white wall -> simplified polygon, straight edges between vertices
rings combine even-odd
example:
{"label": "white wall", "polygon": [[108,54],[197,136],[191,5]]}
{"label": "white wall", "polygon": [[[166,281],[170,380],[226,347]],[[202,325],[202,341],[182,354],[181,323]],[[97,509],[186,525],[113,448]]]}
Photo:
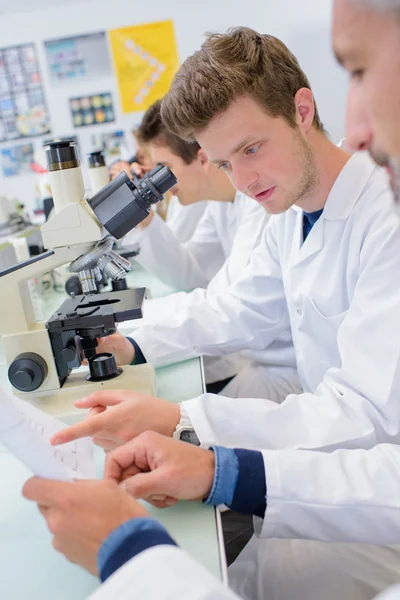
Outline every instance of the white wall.
{"label": "white wall", "polygon": [[[81,1],[64,5],[0,18],[0,46],[4,47],[28,42],[36,42],[52,124],[52,136],[62,136],[77,133],[84,153],[90,150],[89,140],[92,132],[121,129],[129,130],[140,121],[141,113],[122,114],[119,102],[116,80],[114,76],[95,81],[86,80],[63,87],[52,87],[49,78],[43,44],[43,40],[172,18],[174,22],[180,60],[182,61],[200,46],[204,32],[211,30],[221,31],[232,26],[244,25],[280,37],[296,55],[311,82],[323,121],[333,139],[338,141],[343,136],[346,87],[346,77],[335,63],[330,47],[330,0],[223,0],[150,0],[146,2],[129,0],[105,0]],[[74,130],[69,111],[69,97],[112,90],[117,120],[113,123],[102,126],[85,127]],[[32,174],[19,177],[3,178],[0,174],[0,195],[16,197],[33,208],[35,178]],[[36,138],[34,142],[38,148],[41,144],[41,138]],[[12,142],[0,144],[5,146],[14,144]]]}

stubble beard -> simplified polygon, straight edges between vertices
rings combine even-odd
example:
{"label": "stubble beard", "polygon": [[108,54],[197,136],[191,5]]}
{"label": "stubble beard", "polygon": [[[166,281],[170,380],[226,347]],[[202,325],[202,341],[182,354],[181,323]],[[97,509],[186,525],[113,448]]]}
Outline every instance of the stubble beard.
{"label": "stubble beard", "polygon": [[299,143],[298,154],[302,174],[298,183],[298,187],[296,191],[292,192],[288,198],[287,206],[286,210],[292,206],[300,203],[316,191],[319,185],[319,176],[317,162],[315,152],[309,141],[305,139],[299,134],[298,139]]}

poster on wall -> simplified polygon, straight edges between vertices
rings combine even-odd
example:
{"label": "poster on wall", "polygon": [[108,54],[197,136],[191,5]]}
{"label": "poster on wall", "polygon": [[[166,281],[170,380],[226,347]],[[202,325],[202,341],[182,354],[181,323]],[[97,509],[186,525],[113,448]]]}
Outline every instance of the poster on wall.
{"label": "poster on wall", "polygon": [[104,132],[99,134],[95,133],[91,135],[91,143],[93,148],[102,149],[105,157],[108,163],[119,158],[124,158],[127,153],[125,133],[122,129],[116,131]]}
{"label": "poster on wall", "polygon": [[96,78],[110,76],[111,72],[111,67],[105,32],[98,32],[89,34],[66,38],[50,40],[44,42],[51,80],[54,85],[61,84],[75,81],[81,78]]}
{"label": "poster on wall", "polygon": [[38,60],[34,44],[26,44],[24,45],[0,49],[0,141],[11,140],[42,135],[50,132],[49,116],[45,100]]}
{"label": "poster on wall", "polygon": [[123,112],[126,113],[145,110],[155,101],[165,95],[169,88],[174,75],[179,65],[173,22],[169,20],[116,29],[110,31],[110,39]]}
{"label": "poster on wall", "polygon": [[93,95],[89,95],[70,99],[70,108],[72,116],[73,124],[76,127],[80,127],[113,122],[115,118],[111,92],[106,92]]}
{"label": "poster on wall", "polygon": [[1,149],[1,153],[2,173],[4,177],[10,177],[30,173],[32,173],[32,165],[34,161],[34,146],[31,144],[23,144]]}

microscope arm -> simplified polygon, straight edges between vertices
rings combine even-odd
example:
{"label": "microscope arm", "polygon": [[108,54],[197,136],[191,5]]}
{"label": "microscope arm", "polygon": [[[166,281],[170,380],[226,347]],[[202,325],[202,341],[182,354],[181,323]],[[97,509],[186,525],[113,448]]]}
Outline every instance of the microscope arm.
{"label": "microscope arm", "polygon": [[74,260],[92,248],[94,243],[89,243],[57,248],[25,262],[19,264],[0,273],[0,285],[2,291],[0,301],[0,330],[3,336],[35,330],[37,326],[31,296],[26,282],[30,279],[39,276]]}
{"label": "microscope arm", "polygon": [[59,389],[62,384],[58,375],[50,339],[44,322],[36,322],[33,306],[27,283],[29,279],[50,271],[74,260],[93,247],[94,241],[88,243],[72,245],[57,248],[0,273],[0,283],[2,292],[0,296],[0,330],[2,334],[3,353],[6,363],[12,369],[21,353],[29,359],[30,367],[21,375],[26,379],[33,381],[38,374],[44,381],[41,387],[42,392]]}

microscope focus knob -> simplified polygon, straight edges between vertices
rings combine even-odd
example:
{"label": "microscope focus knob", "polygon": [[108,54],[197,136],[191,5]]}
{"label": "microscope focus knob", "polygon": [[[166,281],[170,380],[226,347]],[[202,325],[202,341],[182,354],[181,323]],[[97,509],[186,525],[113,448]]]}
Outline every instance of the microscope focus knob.
{"label": "microscope focus knob", "polygon": [[75,348],[71,346],[68,346],[62,350],[61,353],[63,360],[67,363],[72,362],[75,358],[77,354]]}
{"label": "microscope focus knob", "polygon": [[89,374],[86,379],[93,382],[100,381],[105,381],[117,377],[122,373],[122,369],[117,367],[115,356],[111,353],[105,352],[103,353],[97,354],[89,359]]}
{"label": "microscope focus knob", "polygon": [[23,367],[14,374],[14,386],[22,390],[26,390],[30,388],[34,380],[35,375],[33,370],[27,367]]}
{"label": "microscope focus knob", "polygon": [[47,364],[41,356],[35,353],[27,352],[17,356],[11,364],[8,371],[8,377],[11,384],[17,389],[24,392],[30,392],[36,390],[41,386],[47,375],[48,371]]}

